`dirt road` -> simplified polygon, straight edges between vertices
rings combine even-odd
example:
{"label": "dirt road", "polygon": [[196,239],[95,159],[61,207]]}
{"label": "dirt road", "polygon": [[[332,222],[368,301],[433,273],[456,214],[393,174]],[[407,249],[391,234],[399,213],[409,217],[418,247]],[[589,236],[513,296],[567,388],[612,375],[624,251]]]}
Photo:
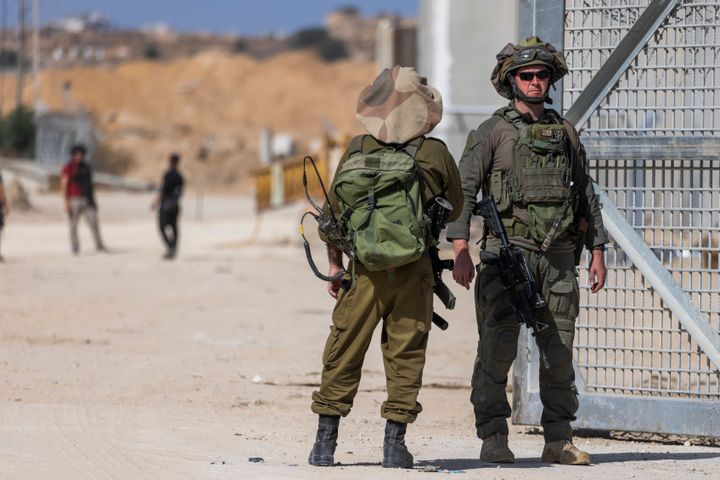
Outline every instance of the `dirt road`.
{"label": "dirt road", "polygon": [[196,219],[194,198],[186,199],[179,259],[164,262],[153,216],[147,211],[150,196],[104,195],[100,197],[103,230],[111,255],[92,253],[87,230],[82,231],[83,254],[71,256],[64,220],[55,197],[34,197],[38,212],[10,216],[2,249],[7,261],[0,265],[0,359],[3,374],[0,401],[0,479],[365,479],[446,477],[497,479],[720,478],[720,449],[582,438],[577,442],[591,453],[596,464],[590,467],[543,466],[539,461],[543,437],[513,426],[511,443],[519,462],[503,467],[481,463],[468,396],[476,337],[471,295],[459,293],[457,310],[444,313],[452,325],[447,332],[433,331],[421,400],[425,411],[409,429],[408,442],[416,458],[416,470],[388,471],[379,467],[384,421],[378,416],[385,386],[378,340],[371,346],[354,412],[343,421],[336,458],[343,466],[316,470],[306,464],[317,418],[309,411],[310,394],[319,380],[320,358],[333,304],[321,283],[312,277],[296,240],[297,207],[263,217],[259,243],[245,245],[254,227],[250,200],[239,198],[206,198],[203,220]]}

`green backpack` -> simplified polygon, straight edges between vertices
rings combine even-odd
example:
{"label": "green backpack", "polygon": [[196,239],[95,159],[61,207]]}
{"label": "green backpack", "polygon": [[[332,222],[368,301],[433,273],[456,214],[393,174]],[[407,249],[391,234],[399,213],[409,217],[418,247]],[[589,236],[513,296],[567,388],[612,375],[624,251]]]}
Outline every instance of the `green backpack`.
{"label": "green backpack", "polygon": [[354,248],[354,257],[369,271],[379,271],[391,269],[413,262],[424,254],[426,247],[426,226],[421,188],[421,177],[414,159],[423,139],[419,138],[410,143],[396,148],[389,146],[367,153],[362,152],[363,135],[354,138],[349,147],[349,158],[342,164],[331,186],[340,207],[340,223],[350,235]]}

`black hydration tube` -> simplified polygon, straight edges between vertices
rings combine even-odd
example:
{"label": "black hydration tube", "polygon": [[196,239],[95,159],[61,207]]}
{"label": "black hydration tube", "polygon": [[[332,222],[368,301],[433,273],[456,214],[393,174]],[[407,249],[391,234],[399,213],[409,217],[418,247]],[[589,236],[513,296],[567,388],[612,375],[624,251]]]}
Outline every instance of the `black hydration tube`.
{"label": "black hydration tube", "polygon": [[313,167],[327,203],[332,218],[336,218],[335,214],[325,187],[315,162],[313,158],[309,156],[305,156],[303,160],[303,183],[305,195],[308,201],[318,213],[314,213],[309,211],[305,212],[301,218],[300,225],[300,231],[302,238],[308,264],[315,275],[322,280],[332,282],[336,282],[340,281],[343,288],[347,290],[350,286],[351,281],[341,281],[345,274],[344,269],[332,276],[322,274],[318,269],[312,257],[311,248],[309,243],[304,233],[304,228],[303,223],[307,215],[312,216],[317,222],[322,209],[309,195],[307,184],[307,176],[306,172],[307,162],[309,160]]}

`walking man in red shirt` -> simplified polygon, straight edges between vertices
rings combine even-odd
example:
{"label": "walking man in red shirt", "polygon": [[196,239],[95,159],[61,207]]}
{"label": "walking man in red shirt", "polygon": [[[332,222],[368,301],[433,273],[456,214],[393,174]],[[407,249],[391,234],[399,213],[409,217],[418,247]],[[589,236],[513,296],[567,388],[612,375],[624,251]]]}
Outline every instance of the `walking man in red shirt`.
{"label": "walking man in red shirt", "polygon": [[83,144],[77,144],[72,147],[70,161],[63,167],[61,175],[61,190],[65,204],[65,210],[68,215],[70,223],[70,237],[73,254],[78,254],[80,247],[77,227],[80,216],[84,215],[90,227],[95,243],[96,249],[101,252],[106,251],[100,233],[96,202],[95,202],[91,168],[85,160],[86,148]]}

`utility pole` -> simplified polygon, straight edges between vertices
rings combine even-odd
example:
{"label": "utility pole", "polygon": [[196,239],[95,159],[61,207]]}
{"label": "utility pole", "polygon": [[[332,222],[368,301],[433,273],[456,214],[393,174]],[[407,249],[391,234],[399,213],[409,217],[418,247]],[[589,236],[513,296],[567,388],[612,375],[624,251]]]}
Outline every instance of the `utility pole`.
{"label": "utility pole", "polygon": [[[3,61],[7,61],[8,56],[7,41],[7,0],[0,0],[0,55]],[[5,79],[5,66],[4,64],[0,66],[1,73],[0,78],[0,115],[2,115],[5,97],[4,93]]]}
{"label": "utility pole", "polygon": [[33,87],[33,108],[36,113],[40,99],[39,59],[39,27],[38,23],[39,9],[39,0],[31,0],[32,41],[32,65]]}
{"label": "utility pole", "polygon": [[16,103],[16,109],[19,109],[22,105],[22,94],[24,79],[24,58],[25,46],[26,12],[25,0],[17,0],[18,10],[18,43],[17,68]]}

